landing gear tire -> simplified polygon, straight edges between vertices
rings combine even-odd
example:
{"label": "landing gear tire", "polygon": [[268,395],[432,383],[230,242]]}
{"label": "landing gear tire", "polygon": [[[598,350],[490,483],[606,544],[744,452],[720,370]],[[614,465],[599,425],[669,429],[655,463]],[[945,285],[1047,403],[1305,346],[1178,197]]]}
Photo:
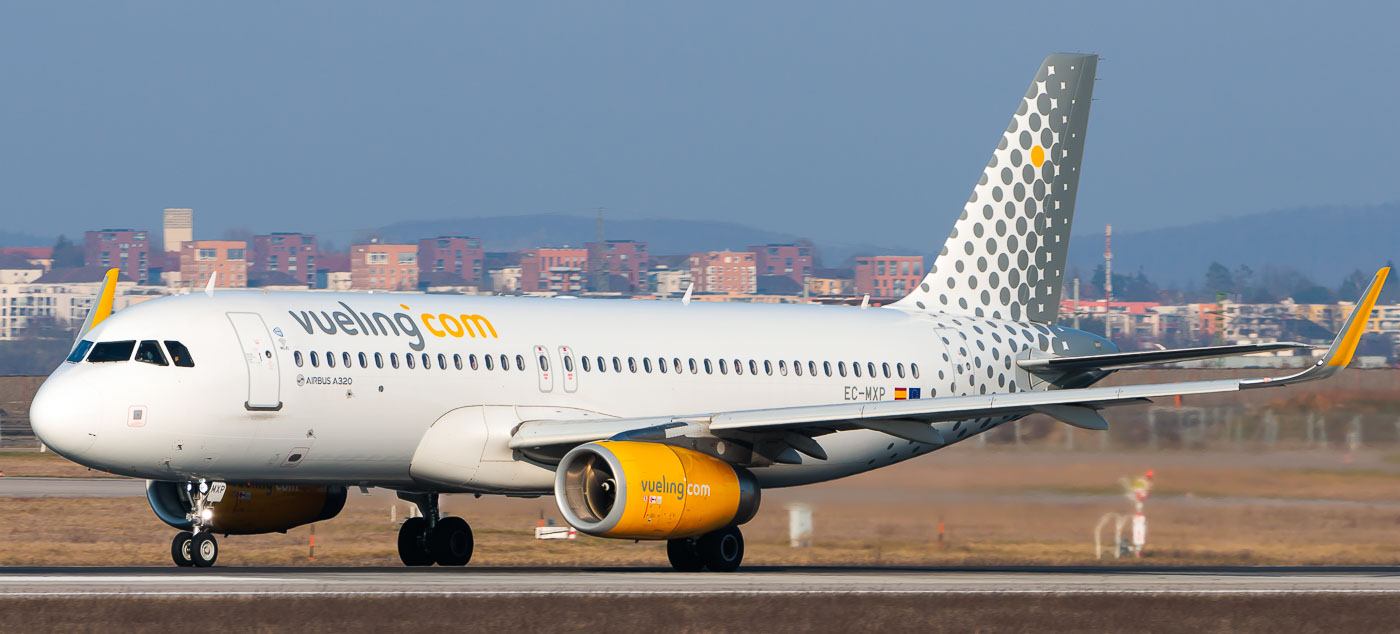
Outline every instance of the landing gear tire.
{"label": "landing gear tire", "polygon": [[216,562],[218,555],[218,545],[213,533],[202,532],[193,536],[191,543],[191,553],[194,567],[210,567]]}
{"label": "landing gear tire", "polygon": [[471,560],[474,544],[472,531],[468,523],[460,517],[450,516],[439,520],[428,536],[428,549],[433,560],[440,566],[464,566]]}
{"label": "landing gear tire", "polygon": [[693,538],[667,540],[667,555],[673,569],[679,572],[698,572],[704,570],[706,566],[705,560],[698,551],[698,540]]}
{"label": "landing gear tire", "polygon": [[194,566],[193,549],[192,541],[194,537],[192,533],[188,531],[182,531],[176,535],[172,541],[171,548],[171,555],[175,564],[180,567],[189,567]]}
{"label": "landing gear tire", "polygon": [[731,572],[738,569],[742,561],[744,552],[744,544],[742,535],[738,527],[727,527],[701,536],[698,540],[697,549],[700,556],[709,570],[715,572]]}
{"label": "landing gear tire", "polygon": [[401,526],[398,536],[398,550],[401,561],[407,566],[429,566],[433,564],[433,558],[427,547],[426,540],[428,529],[427,519],[420,517],[414,517],[406,520]]}

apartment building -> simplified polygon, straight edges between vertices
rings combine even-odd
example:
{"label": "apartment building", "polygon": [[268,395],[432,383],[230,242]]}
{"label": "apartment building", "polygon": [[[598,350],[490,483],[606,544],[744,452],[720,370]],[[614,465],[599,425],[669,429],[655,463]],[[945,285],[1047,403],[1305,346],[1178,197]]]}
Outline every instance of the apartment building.
{"label": "apartment building", "polygon": [[713,251],[702,253],[694,253],[690,257],[691,280],[694,285],[694,292],[701,293],[752,294],[757,291],[757,273],[754,254],[750,252]]}
{"label": "apartment building", "polygon": [[922,256],[874,256],[857,258],[855,263],[854,290],[857,295],[869,294],[872,298],[889,299],[902,298],[922,281],[924,274]]}
{"label": "apartment building", "polygon": [[217,274],[215,281],[215,288],[247,288],[247,243],[243,241],[205,241],[189,241],[182,243],[180,254],[180,285],[189,288],[201,288],[206,286],[211,276]]}
{"label": "apartment building", "polygon": [[317,266],[318,240],[315,235],[296,233],[277,232],[271,234],[254,236],[249,270],[250,278],[261,279],[272,273],[284,274],[309,287],[315,286],[317,282]]}
{"label": "apartment building", "polygon": [[483,282],[485,256],[480,239],[461,236],[441,236],[434,238],[420,239],[418,246],[418,260],[421,274],[432,273],[446,273],[454,275],[474,285],[479,285]]}
{"label": "apartment building", "polygon": [[390,244],[375,244],[352,245],[350,252],[351,287],[356,290],[382,290],[405,291],[417,290],[419,269],[418,256],[418,245]]}
{"label": "apartment building", "polygon": [[520,291],[528,293],[535,292],[552,292],[562,294],[576,294],[585,291],[584,275],[587,270],[588,254],[586,249],[552,248],[542,248],[522,251],[520,258]]}
{"label": "apartment building", "polygon": [[85,265],[105,268],[117,268],[139,284],[146,284],[150,283],[149,268],[149,243],[148,232],[128,229],[106,229],[99,231],[85,231],[84,244]]}

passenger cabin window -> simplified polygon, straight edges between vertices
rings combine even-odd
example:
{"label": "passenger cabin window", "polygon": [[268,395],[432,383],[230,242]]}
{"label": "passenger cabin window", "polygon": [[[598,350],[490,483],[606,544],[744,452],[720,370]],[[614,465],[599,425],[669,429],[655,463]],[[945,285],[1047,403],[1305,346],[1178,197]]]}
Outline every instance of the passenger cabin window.
{"label": "passenger cabin window", "polygon": [[525,371],[525,364],[524,360],[523,355],[517,354],[515,358],[516,364],[517,369],[521,371]]}
{"label": "passenger cabin window", "polygon": [[905,378],[905,371],[903,363],[897,363],[896,366],[897,374],[900,379]]}
{"label": "passenger cabin window", "polygon": [[[773,367],[771,362],[765,359],[764,364],[765,374],[771,376],[773,373]],[[786,374],[785,367],[781,374]]]}
{"label": "passenger cabin window", "polygon": [[840,361],[842,362],[838,362],[838,367],[839,373],[841,377],[846,377],[846,366],[844,361]]}
{"label": "passenger cabin window", "polygon": [[734,359],[734,371],[736,375],[743,375],[744,371],[743,361],[739,359]]}
{"label": "passenger cabin window", "polygon": [[[573,360],[571,356],[563,356],[563,362],[564,368],[566,372],[573,372],[574,369],[573,364]],[[585,363],[586,361],[586,357],[584,357]]]}
{"label": "passenger cabin window", "polygon": [[310,362],[312,367],[319,367],[320,364],[318,352],[314,351],[310,351],[309,356]]}
{"label": "passenger cabin window", "polygon": [[[549,365],[547,357],[542,354],[538,356],[538,362],[540,371],[549,371]],[[567,360],[566,365],[567,367]]]}
{"label": "passenger cabin window", "polygon": [[803,375],[803,364],[799,361],[794,361],[793,365],[793,369],[795,373],[799,377]]}
{"label": "passenger cabin window", "polygon": [[630,373],[637,373],[637,366],[635,358],[629,356],[628,361],[628,365]]}
{"label": "passenger cabin window", "polygon": [[455,368],[460,371],[464,368],[463,360],[460,354],[454,354],[453,356]]}
{"label": "passenger cabin window", "polygon": [[814,377],[817,376],[817,370],[815,361],[809,361],[808,364],[809,374]]}
{"label": "passenger cabin window", "polygon": [[643,368],[646,373],[652,373],[652,366],[650,358],[643,357]]}
{"label": "passenger cabin window", "polygon": [[[758,372],[756,361],[751,358],[748,363],[749,364],[750,374],[757,376]],[[771,370],[770,368],[769,374],[771,374]]]}
{"label": "passenger cabin window", "polygon": [[170,356],[170,359],[174,366],[179,367],[194,367],[194,363],[190,354],[186,346],[179,341],[165,340],[164,344]]}
{"label": "passenger cabin window", "polygon": [[130,360],[136,343],[134,340],[126,341],[104,342],[95,344],[86,361],[94,363],[125,362]]}
{"label": "passenger cabin window", "polygon": [[303,356],[300,351],[294,351],[293,358],[294,362],[297,367],[302,367],[304,362]]}
{"label": "passenger cabin window", "polygon": [[397,353],[390,353],[389,357],[391,369],[399,369],[399,361]]}
{"label": "passenger cabin window", "polygon": [[422,367],[426,370],[431,369],[432,365],[432,361],[428,353],[422,353],[421,357],[422,363]]}
{"label": "passenger cabin window", "polygon": [[860,362],[852,362],[852,371],[855,377],[860,378],[862,374],[861,373],[861,366]]}
{"label": "passenger cabin window", "polygon": [[676,374],[682,374],[682,361],[677,357],[673,359],[673,367]]}
{"label": "passenger cabin window", "polygon": [[331,368],[336,367],[336,355],[332,352],[327,352],[325,356],[327,366]]}
{"label": "passenger cabin window", "polygon": [[[582,366],[582,371],[586,372],[592,371],[590,369],[590,362],[589,357],[585,356],[581,356],[580,358]],[[567,356],[566,358],[566,364],[567,362]]]}
{"label": "passenger cabin window", "polygon": [[374,357],[375,364],[378,369],[383,369],[384,365],[384,362],[382,353],[375,352]]}
{"label": "passenger cabin window", "polygon": [[478,359],[475,354],[470,354],[468,358],[469,364],[472,370],[475,371],[479,369],[478,363]]}
{"label": "passenger cabin window", "polygon": [[358,358],[359,366],[363,369],[368,368],[368,358],[365,352],[358,353]]}
{"label": "passenger cabin window", "polygon": [[348,352],[343,352],[342,355],[343,366],[347,368],[353,367],[352,358],[351,354]]}
{"label": "passenger cabin window", "polygon": [[890,366],[887,362],[883,362],[882,365],[883,374],[885,378],[891,378],[891,371]]}
{"label": "passenger cabin window", "polygon": [[876,373],[875,364],[872,362],[867,362],[867,366],[868,376],[872,377],[872,378],[876,377]]}
{"label": "passenger cabin window", "polygon": [[67,362],[77,363],[82,361],[84,357],[93,345],[93,342],[89,340],[81,340],[66,359]]}
{"label": "passenger cabin window", "polygon": [[168,363],[158,343],[153,340],[146,340],[141,342],[136,351],[135,357],[135,361],[147,363],[159,366],[167,366]]}
{"label": "passenger cabin window", "polygon": [[416,365],[416,362],[413,354],[405,354],[404,356],[405,364],[407,369],[415,369]]}
{"label": "passenger cabin window", "polygon": [[910,369],[912,376],[912,378],[917,379],[919,378],[919,372],[918,367],[916,363],[910,363]]}
{"label": "passenger cabin window", "polygon": [[720,372],[723,376],[728,374],[727,363],[725,359],[720,359],[718,362]]}
{"label": "passenger cabin window", "polygon": [[612,359],[612,364],[614,371],[619,373],[622,371],[620,358],[615,355]]}
{"label": "passenger cabin window", "polygon": [[703,361],[705,372],[708,375],[713,373],[712,363],[710,359],[707,358]]}
{"label": "passenger cabin window", "polygon": [[779,370],[780,375],[787,376],[788,372],[787,365],[785,360],[780,360],[778,364]]}
{"label": "passenger cabin window", "polygon": [[831,365],[829,361],[823,362],[823,366],[826,376],[830,377],[832,374]]}
{"label": "passenger cabin window", "polygon": [[489,355],[482,355],[485,363],[485,369],[489,371],[493,370],[494,368],[493,358]]}
{"label": "passenger cabin window", "polygon": [[688,362],[689,369],[692,374],[698,374],[697,363],[695,358],[690,358]]}

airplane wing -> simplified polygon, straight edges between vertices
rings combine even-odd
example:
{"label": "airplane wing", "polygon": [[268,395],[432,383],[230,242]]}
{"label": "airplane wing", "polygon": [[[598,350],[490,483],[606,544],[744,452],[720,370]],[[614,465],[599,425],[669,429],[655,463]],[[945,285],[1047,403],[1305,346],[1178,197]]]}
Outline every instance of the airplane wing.
{"label": "airplane wing", "polygon": [[1287,385],[1330,377],[1349,365],[1389,269],[1379,270],[1325,355],[1314,366],[1287,376],[1106,387],[1097,387],[863,403],[848,403],[671,416],[580,421],[527,421],[519,425],[508,445],[541,461],[581,443],[611,438],[640,440],[659,439],[703,433],[724,438],[764,435],[780,440],[798,452],[823,460],[825,452],[810,438],[840,430],[870,429],[903,439],[935,445],[947,444],[933,423],[1041,412],[1071,425],[1089,429],[1107,429],[1107,423],[1098,411],[1107,407],[1148,402],[1155,397],[1218,393]]}

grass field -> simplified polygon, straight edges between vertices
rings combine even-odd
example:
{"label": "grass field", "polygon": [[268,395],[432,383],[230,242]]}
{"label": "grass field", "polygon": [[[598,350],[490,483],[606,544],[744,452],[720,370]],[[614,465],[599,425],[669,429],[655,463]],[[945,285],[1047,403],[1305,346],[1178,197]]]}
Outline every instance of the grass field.
{"label": "grass field", "polygon": [[797,632],[922,631],[991,632],[1157,632],[1202,631],[1319,633],[1323,632],[1389,631],[1394,628],[1394,598],[1348,595],[1263,596],[963,596],[951,597],[870,595],[829,596],[767,595],[714,598],[636,596],[464,597],[243,598],[167,599],[133,597],[38,599],[0,598],[0,617],[7,630],[68,632],[167,631],[177,624],[243,631],[351,632],[419,630],[436,627],[449,631],[555,631],[694,632],[731,631]]}
{"label": "grass field", "polygon": [[[1117,485],[1118,477],[1155,469],[1157,489],[1148,504],[1150,530],[1148,563],[1179,565],[1232,564],[1400,564],[1400,465],[1383,453],[1300,452],[1275,454],[1162,452],[1153,453],[1023,452],[955,447],[929,457],[844,480],[807,487],[767,490],[759,517],[743,527],[747,543],[746,563],[758,565],[954,565],[1081,564],[1095,561],[1092,529],[1103,514],[1130,510]],[[171,529],[157,521],[142,497],[125,498],[0,498],[0,565],[167,565]],[[444,511],[470,520],[477,542],[473,565],[666,565],[663,544],[580,537],[572,542],[535,542],[530,533],[540,517],[559,518],[552,498],[518,499],[445,495]],[[342,515],[316,526],[316,565],[396,565],[395,531],[410,507],[383,490],[366,497],[353,490]],[[281,534],[221,537],[220,565],[308,565],[309,526]],[[57,474],[72,468],[51,454],[1,455],[7,477]],[[812,548],[790,548],[787,542],[787,505],[798,502],[812,506],[815,528]],[[940,544],[937,528],[940,521],[946,530]]]}

